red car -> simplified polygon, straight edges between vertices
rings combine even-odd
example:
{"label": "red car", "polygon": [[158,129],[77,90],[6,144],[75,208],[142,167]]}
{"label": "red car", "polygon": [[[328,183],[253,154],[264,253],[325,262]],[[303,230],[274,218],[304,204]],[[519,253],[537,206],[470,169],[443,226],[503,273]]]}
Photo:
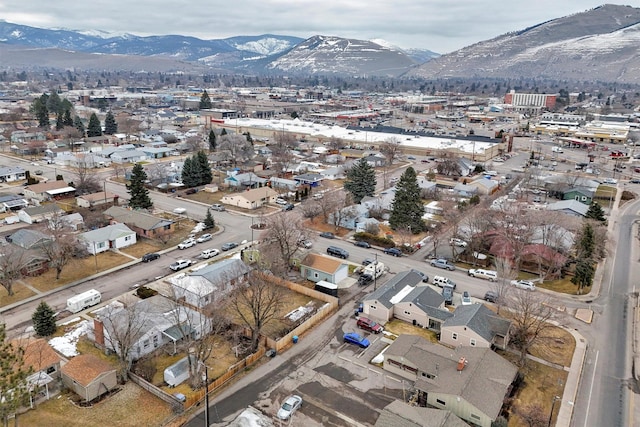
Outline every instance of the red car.
{"label": "red car", "polygon": [[357,322],[358,327],[367,331],[372,332],[377,334],[383,332],[384,328],[381,325],[374,321],[368,318],[364,317],[360,317]]}

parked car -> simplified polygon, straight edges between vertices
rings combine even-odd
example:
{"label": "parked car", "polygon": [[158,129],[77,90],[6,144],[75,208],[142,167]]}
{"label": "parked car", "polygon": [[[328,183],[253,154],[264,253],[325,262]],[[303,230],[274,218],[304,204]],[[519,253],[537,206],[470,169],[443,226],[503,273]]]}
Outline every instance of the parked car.
{"label": "parked car", "polygon": [[178,249],[182,250],[193,246],[196,244],[196,240],[192,238],[190,238],[183,241],[178,245]]}
{"label": "parked car", "polygon": [[206,249],[201,252],[201,258],[207,259],[213,257],[217,256],[220,252],[218,249],[213,248],[211,249]]}
{"label": "parked car", "polygon": [[234,242],[229,242],[222,245],[221,248],[224,251],[228,251],[238,246],[238,244]]}
{"label": "parked car", "polygon": [[170,264],[169,268],[174,271],[178,271],[185,268],[189,267],[192,263],[192,261],[187,259],[180,259],[174,262],[175,263]]}
{"label": "parked car", "polygon": [[289,395],[284,402],[280,408],[277,413],[277,417],[281,420],[287,420],[301,407],[303,400],[300,396],[296,395]]}
{"label": "parked car", "polygon": [[288,203],[281,209],[284,211],[290,211],[295,208],[295,205],[293,204]]}
{"label": "parked car", "polygon": [[335,256],[343,259],[347,259],[349,256],[349,252],[344,249],[334,246],[329,246],[326,251],[329,255]]}
{"label": "parked car", "polygon": [[509,283],[514,286],[520,289],[522,289],[530,291],[534,291],[536,290],[536,286],[535,285],[532,281],[526,280],[513,280]]}
{"label": "parked car", "polygon": [[464,291],[462,295],[462,305],[471,305],[472,303],[471,298],[468,292],[466,291]]}
{"label": "parked car", "polygon": [[275,201],[276,204],[283,205],[287,205],[288,203],[285,199],[281,198],[277,198]]}
{"label": "parked car", "polygon": [[322,232],[321,234],[320,232],[320,237],[322,237],[330,239],[334,239],[335,237],[335,235],[333,233],[329,232]]}
{"label": "parked car", "polygon": [[156,253],[147,253],[142,256],[142,262],[149,262],[158,259],[160,256],[160,254]]}
{"label": "parked car", "polygon": [[421,271],[414,269],[410,270],[421,276],[422,278],[422,282],[427,283],[428,283],[429,278],[428,275]]}
{"label": "parked car", "polygon": [[386,254],[391,255],[397,257],[401,257],[402,255],[402,251],[396,248],[386,248],[382,251]]}
{"label": "parked car", "polygon": [[455,246],[460,247],[466,248],[467,246],[467,242],[458,238],[451,238],[450,240],[450,244]]}
{"label": "parked car", "polygon": [[492,270],[476,269],[469,269],[468,271],[468,275],[472,277],[480,278],[488,280],[492,282],[496,281],[497,279],[497,272]]}
{"label": "parked car", "polygon": [[496,303],[499,298],[499,294],[493,291],[487,291],[485,294],[483,299],[488,302]]}
{"label": "parked car", "polygon": [[212,210],[217,211],[225,211],[225,207],[221,204],[212,204],[211,207]]}
{"label": "parked car", "polygon": [[416,160],[416,157],[414,156],[408,156],[407,159],[410,160]]}
{"label": "parked car", "polygon": [[450,286],[444,286],[441,293],[445,301],[445,305],[449,305],[453,304],[453,299],[454,289]]}
{"label": "parked car", "polygon": [[299,240],[297,246],[308,249],[312,247],[313,246],[313,242],[311,240],[305,239]]}
{"label": "parked car", "polygon": [[374,277],[370,274],[366,273],[362,274],[361,274],[358,279],[358,285],[362,286],[366,286],[373,282],[374,281]]}
{"label": "parked car", "polygon": [[353,332],[348,332],[350,333],[345,333],[343,337],[343,341],[346,343],[353,344],[357,345],[362,348],[367,348],[370,344],[369,340],[362,336],[358,334]]}
{"label": "parked car", "polygon": [[374,321],[366,317],[360,317],[357,322],[357,326],[362,329],[373,333],[378,334],[384,331],[384,329],[381,325]]}
{"label": "parked car", "polygon": [[42,175],[43,173],[43,171],[39,169],[38,169],[34,171],[35,175]]}
{"label": "parked car", "polygon": [[371,246],[368,242],[362,241],[357,241],[353,243],[355,244],[354,245],[358,247],[367,248],[371,248]]}
{"label": "parked car", "polygon": [[362,265],[365,266],[367,266],[375,261],[376,260],[374,260],[370,258],[366,258],[362,261]]}
{"label": "parked car", "polygon": [[212,239],[213,235],[209,233],[206,233],[197,238],[196,242],[198,243],[202,243],[208,241]]}
{"label": "parked car", "polygon": [[430,261],[430,266],[445,269],[452,271],[456,270],[455,269],[455,266],[447,260],[445,259],[435,259]]}
{"label": "parked car", "polygon": [[454,289],[456,289],[457,284],[450,279],[446,277],[442,276],[434,276],[433,279],[432,283],[437,286],[442,287],[449,286],[453,288]]}

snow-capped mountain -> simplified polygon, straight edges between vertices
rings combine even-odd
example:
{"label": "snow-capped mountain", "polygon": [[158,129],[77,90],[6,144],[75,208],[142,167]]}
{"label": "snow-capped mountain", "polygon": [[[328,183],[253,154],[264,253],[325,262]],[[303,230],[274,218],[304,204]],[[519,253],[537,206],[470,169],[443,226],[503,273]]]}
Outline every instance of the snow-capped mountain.
{"label": "snow-capped mountain", "polygon": [[412,58],[415,62],[419,63],[423,63],[440,56],[438,53],[425,49],[406,48],[406,49],[401,48],[383,39],[371,39],[370,41],[377,44],[381,46],[388,47],[389,49],[396,50],[405,54]]}
{"label": "snow-capped mountain", "polygon": [[398,76],[417,64],[407,55],[400,51],[369,41],[342,38],[338,37],[317,35],[310,38],[300,43],[288,52],[266,65],[270,69],[294,73],[317,74],[370,75]]}
{"label": "snow-capped mountain", "polygon": [[584,12],[548,21],[521,31],[510,33],[466,47],[428,62],[411,70],[408,74],[428,78],[457,77],[540,78],[619,82],[640,83],[640,29],[640,9],[628,6],[605,5]]}

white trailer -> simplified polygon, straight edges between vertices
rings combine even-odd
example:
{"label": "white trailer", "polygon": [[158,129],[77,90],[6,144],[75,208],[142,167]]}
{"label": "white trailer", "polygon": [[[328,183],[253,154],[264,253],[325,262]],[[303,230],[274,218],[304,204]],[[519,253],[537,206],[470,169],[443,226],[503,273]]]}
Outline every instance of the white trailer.
{"label": "white trailer", "polygon": [[101,294],[96,290],[92,289],[72,297],[67,300],[67,310],[72,313],[76,313],[81,311],[89,307],[100,303],[101,299]]}
{"label": "white trailer", "polygon": [[384,274],[385,272],[385,267],[384,263],[375,261],[365,267],[363,271],[363,274],[369,274],[374,278],[378,278]]}

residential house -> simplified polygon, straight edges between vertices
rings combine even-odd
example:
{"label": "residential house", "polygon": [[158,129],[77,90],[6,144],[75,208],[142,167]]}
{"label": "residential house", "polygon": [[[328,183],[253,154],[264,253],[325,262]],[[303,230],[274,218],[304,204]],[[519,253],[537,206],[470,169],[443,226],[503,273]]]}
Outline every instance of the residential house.
{"label": "residential house", "polygon": [[174,221],[169,220],[157,217],[153,215],[138,211],[132,210],[117,206],[112,206],[104,212],[105,216],[110,219],[111,223],[119,222],[125,224],[131,229],[135,231],[138,236],[149,238],[156,238],[174,233],[175,225]]}
{"label": "residential house", "polygon": [[438,409],[415,406],[399,400],[395,400],[384,407],[376,421],[373,427],[467,427],[470,426],[450,411]]}
{"label": "residential house", "polygon": [[145,161],[147,158],[146,154],[142,151],[136,150],[120,150],[113,153],[110,157],[113,162],[118,164],[131,163],[135,163]]}
{"label": "residential house", "polygon": [[42,247],[49,244],[53,240],[52,236],[46,234],[34,229],[27,228],[23,228],[18,230],[6,238],[11,243],[27,250],[43,248]]}
{"label": "residential house", "polygon": [[75,195],[75,189],[71,187],[64,181],[54,180],[56,181],[50,181],[27,186],[24,189],[24,196],[27,198],[36,200],[40,202],[61,198],[70,197]]}
{"label": "residential house", "polygon": [[[345,207],[340,209],[336,212],[330,213],[328,217],[328,223],[335,224],[337,219],[337,226],[346,228],[350,230],[353,230],[358,228],[359,223],[366,222],[366,220],[369,216],[369,209],[364,205],[358,204]],[[339,214],[339,218],[335,216]]]}
{"label": "residential house", "polygon": [[33,399],[44,387],[44,394],[47,400],[50,398],[50,386],[55,387],[57,383],[53,382],[60,378],[61,362],[61,358],[45,339],[29,339],[26,344],[22,343],[24,350],[23,360],[25,368],[31,368],[33,373],[26,379]]}
{"label": "residential house", "polygon": [[299,184],[304,185],[308,185],[311,187],[316,187],[321,185],[324,178],[323,174],[317,173],[306,173],[300,175],[294,176],[294,180],[298,182]]}
{"label": "residential house", "polygon": [[55,203],[51,203],[32,207],[27,207],[19,211],[18,211],[17,215],[20,221],[30,224],[39,223],[43,221],[48,220],[57,216],[61,215],[63,211]]}
{"label": "residential house", "polygon": [[104,394],[109,392],[117,386],[117,376],[116,369],[107,362],[91,354],[81,354],[70,359],[61,369],[61,375],[63,384],[68,388],[84,399],[85,402],[90,402]]}
{"label": "residential house", "polygon": [[237,173],[237,171],[233,171],[231,172],[227,172],[228,176],[224,180],[225,184],[230,187],[242,189],[255,189],[266,186],[268,180],[257,176],[254,172],[241,173]]}
{"label": "residential house", "polygon": [[205,315],[189,307],[179,304],[161,295],[156,295],[140,301],[129,307],[108,306],[98,311],[94,323],[94,334],[96,344],[107,351],[120,352],[117,336],[122,336],[124,330],[130,327],[132,320],[137,323],[135,335],[130,338],[132,342],[130,356],[131,360],[136,360],[164,346],[170,354],[178,354],[180,343],[188,336],[193,339],[200,339],[211,331],[211,323],[207,319]]}
{"label": "residential house", "polygon": [[270,177],[269,181],[271,184],[271,188],[276,189],[280,189],[294,192],[299,187],[299,183],[294,180],[287,179],[283,178],[274,177]]}
{"label": "residential house", "polygon": [[499,182],[489,179],[485,177],[480,178],[468,183],[468,185],[477,189],[477,193],[481,195],[490,195],[498,191],[499,187]]}
{"label": "residential house", "polygon": [[444,211],[444,209],[443,208],[439,206],[439,202],[437,201],[432,201],[425,205],[424,208],[425,214],[430,215],[428,216],[438,215],[442,215]]}
{"label": "residential house", "polygon": [[139,148],[139,151],[144,153],[147,159],[157,159],[165,157],[169,157],[174,150],[173,148],[167,147],[157,147],[151,146],[149,147],[143,147]]}
{"label": "residential house", "polygon": [[564,200],[552,203],[551,203],[546,206],[547,210],[560,212],[568,215],[585,217],[589,208],[588,205],[576,200]]}
{"label": "residential house", "polygon": [[498,316],[482,304],[476,303],[469,305],[461,305],[457,307],[452,316],[447,319],[442,327],[440,338],[441,343],[455,347],[460,346],[464,346],[488,348],[495,347],[505,350],[509,340],[509,336],[511,325],[510,321]]}
{"label": "residential house", "polygon": [[83,233],[79,236],[81,240],[85,242],[88,252],[93,255],[113,249],[121,249],[136,244],[136,233],[124,224],[120,223],[115,223],[110,225]]}
{"label": "residential house", "polygon": [[369,317],[385,322],[395,318],[426,328],[439,331],[443,322],[453,315],[445,307],[445,300],[440,294],[431,288],[422,284],[422,276],[413,270],[406,270],[398,273],[385,284],[363,298],[363,313]]}
{"label": "residential house", "polygon": [[417,391],[417,406],[428,406],[449,411],[468,423],[481,427],[490,427],[500,414],[505,398],[510,395],[518,370],[516,366],[488,348],[459,346],[454,349],[432,343],[419,336],[402,334],[386,349],[384,356],[383,369],[414,382],[413,386]]}
{"label": "residential house", "polygon": [[349,274],[348,267],[348,263],[342,260],[320,254],[313,254],[309,253],[302,261],[300,266],[301,276],[306,279],[313,282],[325,281],[336,284],[347,278]]}
{"label": "residential house", "polygon": [[327,179],[330,180],[336,180],[343,179],[345,178],[345,174],[344,167],[340,166],[336,166],[336,167],[329,168],[322,171],[319,173],[322,175]]}
{"label": "residential house", "polygon": [[0,167],[0,182],[11,182],[26,179],[26,171],[22,167],[18,166],[10,166],[6,167]]}
{"label": "residential house", "polygon": [[382,155],[378,155],[373,154],[363,157],[369,166],[373,167],[373,168],[377,167],[381,167],[385,165],[386,161],[386,158]]}
{"label": "residential house", "polygon": [[454,193],[462,197],[471,197],[477,194],[478,194],[478,188],[477,186],[473,186],[459,182],[453,188]]}
{"label": "residential house", "polygon": [[16,195],[0,195],[0,212],[6,212],[17,211],[24,208],[28,206],[28,201],[20,196]]}
{"label": "residential house", "polygon": [[88,208],[92,208],[99,205],[103,205],[107,204],[118,205],[119,196],[113,193],[101,191],[96,193],[87,194],[80,196],[76,197],[76,202],[79,207]]}
{"label": "residential house", "polygon": [[595,189],[588,188],[584,187],[574,187],[572,188],[567,188],[555,190],[549,193],[551,197],[559,198],[563,200],[574,200],[586,205],[590,205],[592,203],[595,193]]}
{"label": "residential house", "polygon": [[382,192],[376,196],[366,196],[362,199],[360,204],[366,206],[369,211],[373,210],[386,211],[390,212],[392,208],[393,201],[395,197],[395,188],[391,188]]}
{"label": "residential house", "polygon": [[459,158],[457,162],[460,168],[460,175],[463,177],[469,176],[475,169],[475,166],[473,162],[469,159],[462,157],[460,158]]}
{"label": "residential house", "polygon": [[246,191],[223,196],[220,202],[234,206],[252,210],[257,209],[269,203],[273,203],[279,195],[279,193],[273,189],[265,186],[261,188],[256,188]]}
{"label": "residential house", "polygon": [[[84,229],[84,219],[80,213],[75,212],[70,214],[63,216],[59,218],[63,226],[71,230],[75,231],[79,231]],[[56,224],[50,224],[50,227],[54,227]]]}
{"label": "residential house", "polygon": [[431,181],[426,178],[422,176],[418,176],[417,179],[417,184],[421,191],[427,191],[427,192],[436,190],[437,185],[435,181]]}
{"label": "residential house", "polygon": [[227,294],[237,285],[244,282],[251,269],[239,259],[235,258],[230,258],[210,264],[203,268],[191,272],[186,275],[180,274],[171,278],[170,280],[176,299],[181,300],[190,305],[195,307],[202,308],[222,298]]}

